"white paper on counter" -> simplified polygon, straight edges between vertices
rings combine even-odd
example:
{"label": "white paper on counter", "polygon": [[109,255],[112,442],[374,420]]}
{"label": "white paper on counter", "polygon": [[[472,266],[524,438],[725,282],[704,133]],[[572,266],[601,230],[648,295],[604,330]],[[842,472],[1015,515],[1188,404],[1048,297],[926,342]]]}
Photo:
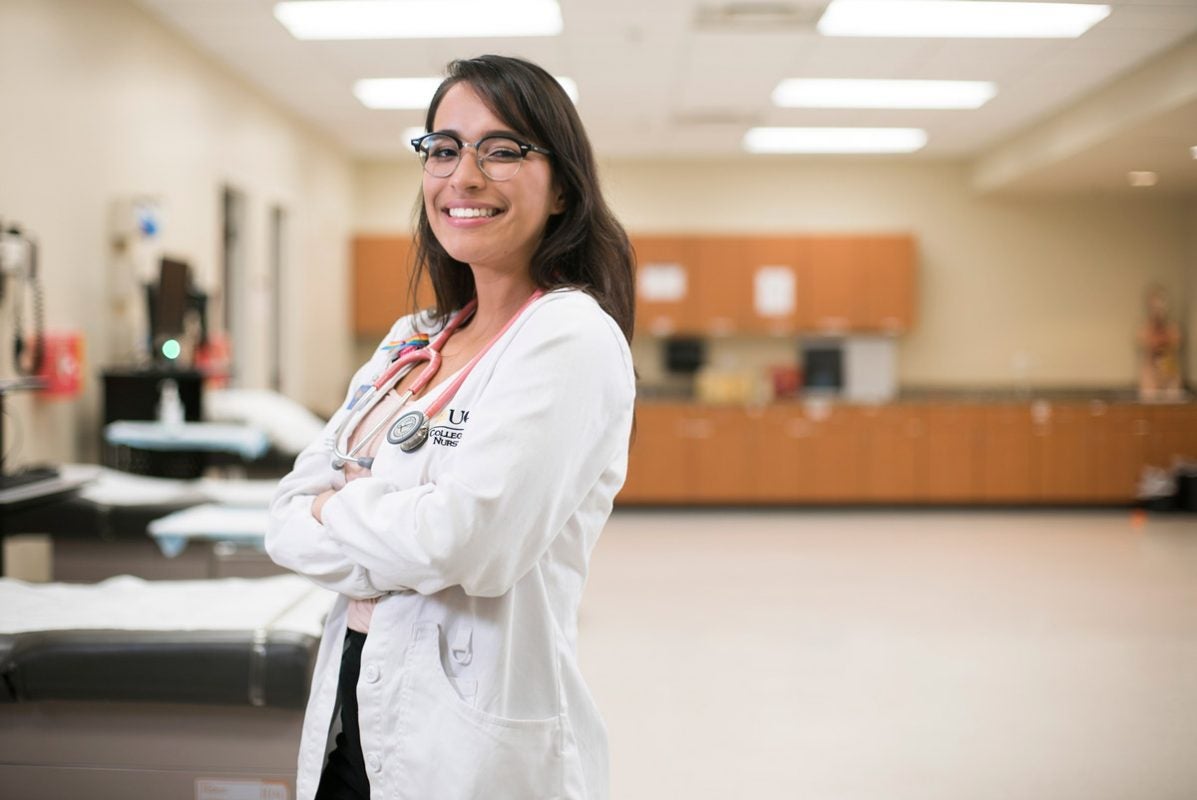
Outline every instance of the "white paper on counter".
{"label": "white paper on counter", "polygon": [[785,266],[763,266],[757,269],[754,278],[754,301],[756,312],[759,316],[770,317],[778,317],[792,315],[796,305],[796,279],[792,270]]}
{"label": "white paper on counter", "polygon": [[677,302],[683,300],[687,293],[687,277],[685,269],[680,264],[662,263],[650,263],[640,266],[638,272],[638,293],[641,299],[656,302]]}

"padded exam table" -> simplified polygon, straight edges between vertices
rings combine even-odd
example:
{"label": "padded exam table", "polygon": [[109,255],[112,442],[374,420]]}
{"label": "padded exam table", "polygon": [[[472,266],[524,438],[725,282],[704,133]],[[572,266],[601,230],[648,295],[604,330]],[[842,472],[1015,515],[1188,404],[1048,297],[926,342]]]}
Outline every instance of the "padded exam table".
{"label": "padded exam table", "polygon": [[[8,533],[48,533],[54,542],[53,579],[58,581],[90,583],[116,575],[129,574],[158,581],[220,577],[256,577],[282,573],[261,551],[260,542],[265,529],[266,509],[277,487],[277,480],[170,479],[141,476],[89,465],[64,465],[63,476],[86,480],[81,489],[62,501],[38,506],[7,522]],[[200,516],[191,510],[202,507],[209,512]],[[219,535],[232,529],[228,537]]]}
{"label": "padded exam table", "polygon": [[292,574],[265,578],[151,582],[123,575],[94,585],[36,584],[0,579],[0,795],[27,800],[58,798],[185,800],[283,800],[294,797],[293,781],[302,717],[324,619],[336,596]]}

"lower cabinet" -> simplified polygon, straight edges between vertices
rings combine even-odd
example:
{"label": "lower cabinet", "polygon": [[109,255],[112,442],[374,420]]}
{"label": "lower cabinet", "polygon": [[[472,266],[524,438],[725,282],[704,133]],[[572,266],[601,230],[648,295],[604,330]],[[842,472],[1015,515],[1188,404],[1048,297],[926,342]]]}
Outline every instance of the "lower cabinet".
{"label": "lower cabinet", "polygon": [[1042,402],[1011,404],[900,404],[870,407],[821,402],[775,405],[759,409],[647,403],[639,405],[627,482],[617,501],[622,504],[990,504],[1119,504],[1132,502],[1144,465],[1168,467],[1180,459],[1197,460],[1197,405],[1153,406]]}

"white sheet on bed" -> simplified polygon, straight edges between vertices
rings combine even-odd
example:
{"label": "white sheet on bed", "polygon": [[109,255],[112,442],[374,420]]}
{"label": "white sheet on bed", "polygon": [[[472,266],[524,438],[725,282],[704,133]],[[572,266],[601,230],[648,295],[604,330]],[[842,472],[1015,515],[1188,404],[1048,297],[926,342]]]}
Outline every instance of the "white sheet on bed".
{"label": "white sheet on bed", "polygon": [[203,504],[181,510],[152,521],[147,526],[147,531],[155,539],[165,556],[172,558],[180,554],[191,540],[207,540],[249,544],[262,549],[270,512],[266,507],[256,508],[237,507],[214,504]]}
{"label": "white sheet on bed", "polygon": [[205,420],[245,424],[264,431],[273,446],[282,453],[296,455],[322,434],[325,421],[297,402],[277,392],[264,389],[210,389],[205,391],[204,406]]}
{"label": "white sheet on bed", "polygon": [[324,618],[337,596],[296,575],[283,575],[256,579],[233,578],[193,581],[148,581],[129,576],[117,576],[95,584],[33,583],[0,578],[0,633],[17,633],[44,630],[127,630],[150,631],[241,630],[286,630],[320,637]]}
{"label": "white sheet on bed", "polygon": [[64,465],[63,470],[64,477],[78,474],[90,481],[80,490],[80,496],[89,501],[108,506],[127,505],[177,504],[214,502],[232,506],[266,508],[279,485],[276,480],[234,480],[203,478],[196,480],[188,480],[143,476],[91,465]]}

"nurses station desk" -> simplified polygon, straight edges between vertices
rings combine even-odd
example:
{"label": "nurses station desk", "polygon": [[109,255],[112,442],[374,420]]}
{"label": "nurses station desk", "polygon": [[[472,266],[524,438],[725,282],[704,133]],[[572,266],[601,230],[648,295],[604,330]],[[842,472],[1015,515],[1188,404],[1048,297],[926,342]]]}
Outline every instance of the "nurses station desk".
{"label": "nurses station desk", "polygon": [[291,798],[303,712],[323,624],[336,596],[292,574],[267,578],[152,582],[124,576],[93,585],[31,584],[4,578],[0,587],[0,795],[25,800],[167,798],[206,800],[237,798]]}

